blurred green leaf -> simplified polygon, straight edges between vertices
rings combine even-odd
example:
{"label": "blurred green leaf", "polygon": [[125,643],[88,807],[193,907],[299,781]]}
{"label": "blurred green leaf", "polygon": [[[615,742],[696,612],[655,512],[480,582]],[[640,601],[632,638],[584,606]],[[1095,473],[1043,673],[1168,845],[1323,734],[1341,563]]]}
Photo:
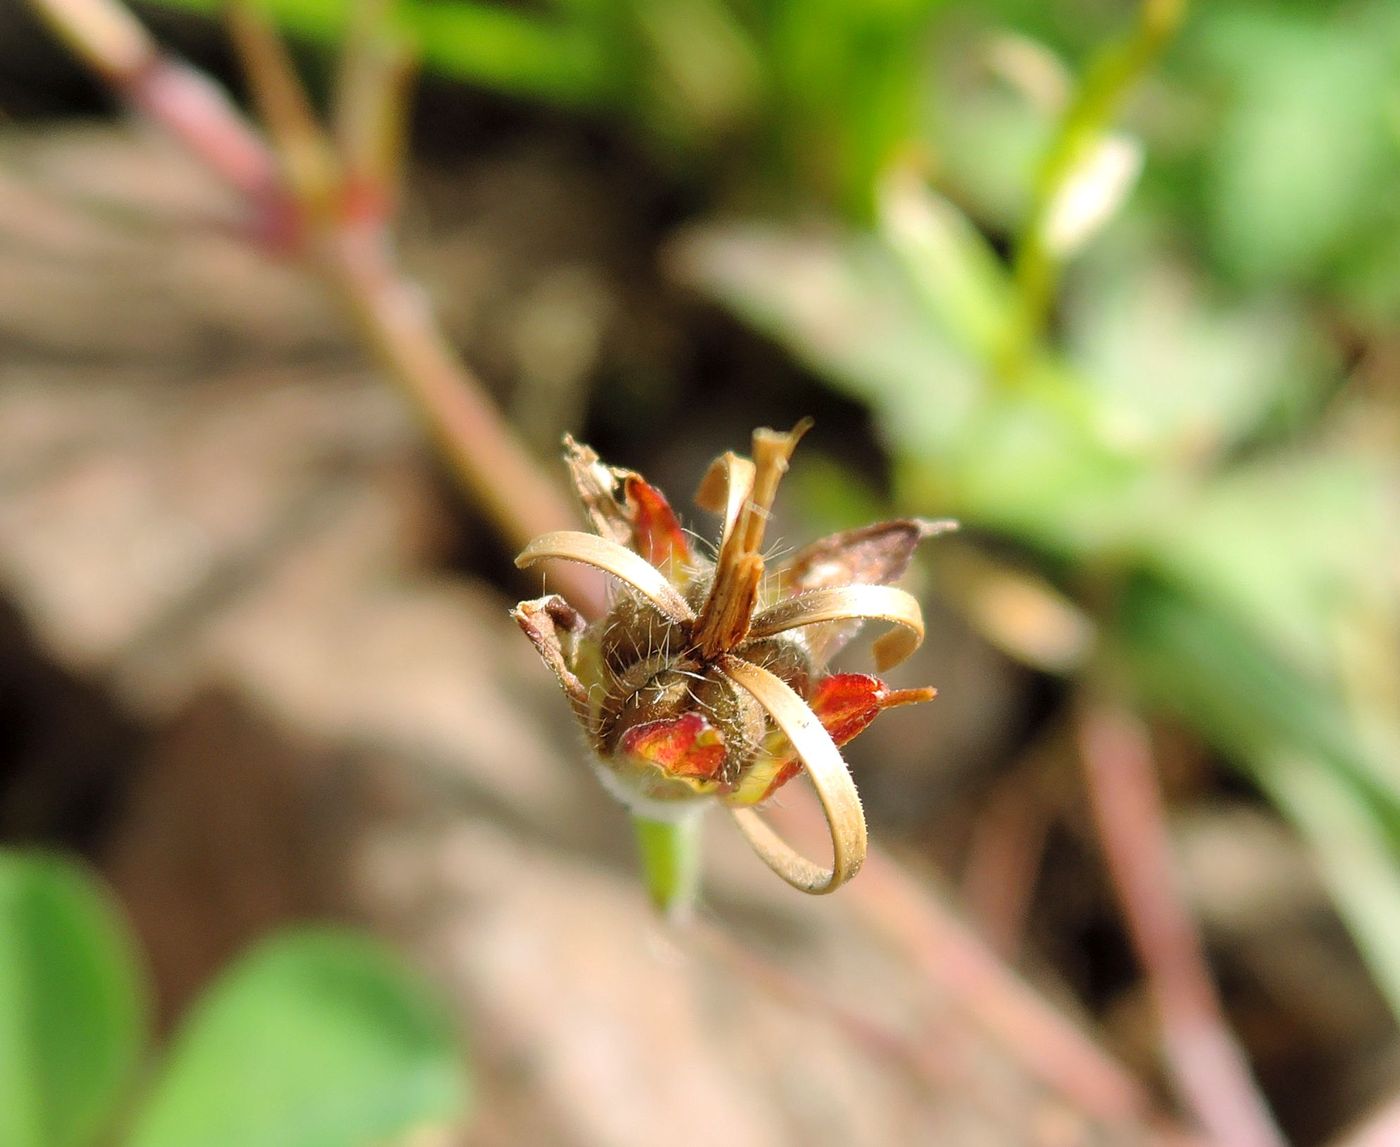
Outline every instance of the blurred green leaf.
{"label": "blurred green leaf", "polygon": [[1067,351],[1114,437],[1149,453],[1162,464],[1198,469],[1212,464],[1273,421],[1283,421],[1317,399],[1319,381],[1336,373],[1325,344],[1295,307],[1280,301],[1225,302],[1191,267],[1168,257],[1156,236],[1118,236],[1106,241],[1077,271],[1064,299]]}
{"label": "blurred green leaf", "polygon": [[1200,28],[1201,51],[1231,92],[1209,149],[1209,217],[1218,251],[1230,269],[1251,283],[1311,281],[1326,273],[1349,246],[1366,244],[1400,177],[1400,141],[1390,117],[1400,93],[1400,25],[1393,3],[1363,3],[1330,14],[1309,6],[1281,8],[1225,4],[1208,13]]}
{"label": "blurred green leaf", "polygon": [[1090,392],[1063,368],[1041,357],[1015,392],[992,387],[984,358],[992,353],[1009,306],[1005,273],[983,241],[950,204],[933,196],[887,204],[886,243],[858,233],[800,231],[732,224],[693,229],[676,248],[678,272],[788,348],[838,388],[867,403],[894,458],[899,501],[922,512],[962,516],[971,524],[1003,530],[1056,553],[1081,555],[1125,546],[1152,517],[1177,505],[1181,483],[1175,474],[1145,467],[1143,452],[1117,440]]}
{"label": "blurred green leaf", "polygon": [[1227,610],[1157,579],[1141,578],[1124,595],[1119,632],[1124,652],[1146,696],[1156,704],[1182,715],[1238,761],[1248,764],[1285,758],[1316,760],[1351,786],[1395,845],[1400,844],[1400,771],[1358,732],[1332,682],[1297,664]]}
{"label": "blurred green leaf", "polygon": [[890,178],[881,186],[879,229],[907,276],[907,282],[923,311],[922,320],[935,328],[975,362],[990,363],[999,352],[1014,314],[1013,292],[1006,268],[971,222],[947,200],[931,191],[921,181],[911,178]]}
{"label": "blurred green leaf", "polygon": [[176,1039],[167,1065],[138,1119],[131,1147],[355,1147],[381,1143],[420,1127],[442,1124],[461,1116],[466,1098],[465,1068],[442,1009],[390,954],[361,936],[328,930],[308,930],[275,937],[235,965],[196,1006]]}
{"label": "blurred green leaf", "polygon": [[837,202],[850,217],[863,220],[871,217],[878,182],[921,131],[922,107],[931,57],[930,20],[944,0],[782,0],[772,5],[771,23],[766,39],[777,121],[782,127],[779,143],[795,154],[791,183],[808,189],[811,199]]}
{"label": "blurred green leaf", "polygon": [[1349,605],[1384,593],[1382,581],[1391,575],[1396,556],[1393,520],[1400,477],[1394,465],[1359,453],[1294,449],[1235,468],[1205,486],[1183,514],[1155,522],[1148,559],[1157,571],[1220,604],[1296,662],[1319,676],[1330,674],[1334,666],[1339,612]]}
{"label": "blurred green leaf", "polygon": [[870,403],[885,435],[898,448],[939,449],[953,445],[977,403],[981,373],[969,357],[933,322],[892,252],[874,237],[832,230],[802,231],[753,224],[719,223],[688,230],[673,248],[673,268],[681,278],[719,300],[789,350],[840,390]]}
{"label": "blurred green leaf", "polygon": [[1255,771],[1264,790],[1298,829],[1316,858],[1324,880],[1394,1014],[1400,1019],[1400,854],[1368,803],[1321,762],[1280,756],[1256,762]]}
{"label": "blurred green leaf", "polygon": [[937,89],[930,127],[937,148],[939,184],[981,224],[1004,234],[1011,234],[1030,213],[1036,172],[1052,138],[1056,118],[1069,92],[1069,78],[1060,61],[1038,44],[986,28],[970,53],[963,43],[944,44],[935,79]]}
{"label": "blurred green leaf", "polygon": [[[761,5],[733,0],[555,0],[532,7],[501,0],[398,0],[392,7],[394,29],[415,47],[424,66],[438,74],[566,106],[611,109],[639,124],[668,157],[706,155],[720,141],[759,143],[750,172],[776,171],[784,199],[838,205],[849,217],[869,218],[878,179],[921,138],[926,114],[931,15],[944,0],[775,0]],[[333,46],[342,40],[353,7],[342,0],[253,0],[284,31]],[[165,6],[219,16],[225,0],[153,0]]]}
{"label": "blurred green leaf", "polygon": [[738,126],[754,114],[761,84],[760,63],[754,46],[722,0],[630,0],[624,10],[636,36],[639,51],[645,49],[650,75],[646,92],[633,92],[633,113],[667,137],[693,149]]}
{"label": "blurred green leaf", "polygon": [[81,867],[56,856],[0,851],[0,1142],[7,1147],[83,1147],[109,1128],[137,1067],[146,1035],[145,988],[124,923],[102,889]]}

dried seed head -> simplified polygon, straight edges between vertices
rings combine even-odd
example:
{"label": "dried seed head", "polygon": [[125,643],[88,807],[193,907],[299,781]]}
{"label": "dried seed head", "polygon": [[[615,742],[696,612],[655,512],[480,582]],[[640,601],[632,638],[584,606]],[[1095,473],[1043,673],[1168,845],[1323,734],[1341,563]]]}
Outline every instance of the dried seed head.
{"label": "dried seed head", "polygon": [[[606,465],[587,447],[566,438],[566,458],[581,503],[596,535],[563,531],[536,539],[516,560],[523,566],[548,557],[585,562],[612,573],[620,585],[605,615],[587,624],[558,596],[519,604],[514,615],[560,683],[584,727],[606,786],[640,813],[653,817],[711,798],[728,804],[759,855],[789,882],[808,892],[829,892],[854,874],[864,856],[865,829],[857,795],[836,746],[861,732],[884,707],[930,699],[933,689],[891,691],[877,678],[859,674],[825,674],[826,661],[869,619],[895,627],[875,644],[877,664],[884,669],[905,658],[923,638],[922,616],[914,598],[885,584],[902,574],[919,542],[951,524],[903,520],[838,534],[800,550],[769,578],[761,549],[777,488],[806,422],[789,432],[755,431],[752,459],[726,453],[711,466],[696,497],[701,506],[724,516],[714,563],[696,556],[663,494],[634,472]],[[762,801],[806,767],[830,821],[835,861],[827,870],[795,854],[755,817],[749,807]]]}

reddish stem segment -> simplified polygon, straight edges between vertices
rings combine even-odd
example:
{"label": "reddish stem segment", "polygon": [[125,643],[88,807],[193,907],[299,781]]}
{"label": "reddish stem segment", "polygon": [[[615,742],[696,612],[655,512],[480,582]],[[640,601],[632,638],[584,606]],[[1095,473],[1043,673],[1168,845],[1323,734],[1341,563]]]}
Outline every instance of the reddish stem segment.
{"label": "reddish stem segment", "polygon": [[1084,705],[1078,723],[1078,741],[1094,815],[1114,887],[1160,1017],[1166,1061],[1182,1099],[1214,1141],[1234,1147],[1284,1147],[1285,1142],[1252,1079],[1244,1053],[1229,1030],[1206,961],[1198,931],[1180,895],[1160,790],[1147,732],[1140,720],[1125,709],[1105,703]]}
{"label": "reddish stem segment", "polygon": [[[426,294],[402,277],[391,260],[388,237],[376,230],[342,231],[329,237],[320,264],[324,276],[353,319],[366,345],[419,411],[436,445],[471,498],[488,515],[511,548],[522,549],[535,537],[571,524],[578,515],[557,485],[546,478],[447,341],[434,317]],[[549,588],[563,594],[586,614],[601,614],[604,587],[600,574],[557,561],[550,566]]]}
{"label": "reddish stem segment", "polygon": [[[370,221],[303,201],[303,190],[287,181],[288,164],[208,78],[160,51],[143,26],[116,0],[30,0],[39,16],[128,104],[166,132],[245,200],[268,246],[286,248],[299,231],[312,240],[317,265],[383,369],[410,400],[468,495],[483,509],[509,545],[517,549],[537,535],[569,526],[576,516],[560,488],[546,478],[444,336],[424,293],[404,278],[393,257],[391,240],[382,218]],[[590,572],[555,562],[550,581],[587,611],[600,608],[603,597],[602,578]],[[300,94],[285,90],[295,77],[270,75],[267,52],[250,61],[263,88],[282,80],[283,103]],[[328,150],[330,138],[308,124]]]}
{"label": "reddish stem segment", "polygon": [[[955,914],[880,851],[871,848],[860,880],[851,886],[848,897],[864,925],[897,947],[930,982],[938,984],[945,996],[964,1009],[1032,1075],[1063,1096],[1088,1117],[1110,1127],[1139,1126],[1151,1117],[1152,1105],[1144,1088],[1122,1067],[1014,973]],[[769,814],[780,821],[816,823],[821,814],[808,794],[799,789],[784,807]]]}

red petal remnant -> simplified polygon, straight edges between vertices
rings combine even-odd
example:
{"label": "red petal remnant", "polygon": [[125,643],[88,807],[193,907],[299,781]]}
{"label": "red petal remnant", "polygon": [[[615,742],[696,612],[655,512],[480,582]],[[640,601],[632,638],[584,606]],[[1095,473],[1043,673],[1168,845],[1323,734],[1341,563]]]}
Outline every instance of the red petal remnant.
{"label": "red petal remnant", "polygon": [[677,718],[651,722],[629,728],[621,739],[619,749],[657,767],[670,776],[707,780],[716,780],[724,764],[725,748],[723,734],[699,713],[687,713]]}
{"label": "red petal remnant", "polygon": [[652,564],[663,568],[671,561],[670,570],[677,574],[692,561],[687,538],[666,498],[661,491],[636,474],[628,474],[624,482],[624,492],[633,530],[633,548]]}
{"label": "red petal remnant", "polygon": [[830,675],[819,682],[809,700],[811,708],[838,746],[847,743],[864,730],[883,709],[932,699],[936,692],[932,687],[898,690],[891,690],[878,678],[868,674],[844,673]]}
{"label": "red petal remnant", "polygon": [[[843,745],[861,733],[883,709],[930,700],[937,694],[933,687],[891,690],[877,677],[865,673],[832,674],[819,682],[807,703],[837,745]],[[737,786],[726,798],[731,805],[746,806],[761,803],[803,770],[787,737],[775,729],[764,742],[762,754],[746,769]]]}

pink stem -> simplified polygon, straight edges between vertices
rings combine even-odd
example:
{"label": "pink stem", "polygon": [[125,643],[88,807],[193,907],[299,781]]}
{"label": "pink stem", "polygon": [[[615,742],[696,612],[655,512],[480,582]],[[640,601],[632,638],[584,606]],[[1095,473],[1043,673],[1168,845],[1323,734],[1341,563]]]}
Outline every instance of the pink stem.
{"label": "pink stem", "polygon": [[1085,705],[1078,724],[1078,740],[1092,807],[1110,874],[1135,948],[1145,970],[1162,1025],[1165,1058],[1181,1097],[1214,1142],[1230,1147],[1284,1147],[1285,1142],[1253,1080],[1244,1053],[1228,1028],[1197,930],[1179,892],[1157,774],[1146,730],[1136,715],[1114,705]]}
{"label": "pink stem", "polygon": [[1018,953],[1043,856],[1050,816],[1033,779],[1021,768],[998,784],[975,822],[962,881],[962,902],[984,938],[1001,958],[1013,962]]}
{"label": "pink stem", "polygon": [[[1088,1117],[1110,1127],[1139,1127],[1152,1120],[1152,1104],[1144,1088],[1123,1068],[1015,974],[951,910],[880,851],[872,847],[861,872],[844,894],[864,924],[902,952],[946,998],[969,1014],[1035,1078],[1055,1090]],[[784,807],[771,809],[766,815],[788,822],[793,834],[814,833],[825,824],[813,794],[797,788]]]}
{"label": "pink stem", "polygon": [[1333,1147],[1393,1147],[1400,1142],[1400,1096],[1392,1098],[1357,1126],[1334,1141]]}

